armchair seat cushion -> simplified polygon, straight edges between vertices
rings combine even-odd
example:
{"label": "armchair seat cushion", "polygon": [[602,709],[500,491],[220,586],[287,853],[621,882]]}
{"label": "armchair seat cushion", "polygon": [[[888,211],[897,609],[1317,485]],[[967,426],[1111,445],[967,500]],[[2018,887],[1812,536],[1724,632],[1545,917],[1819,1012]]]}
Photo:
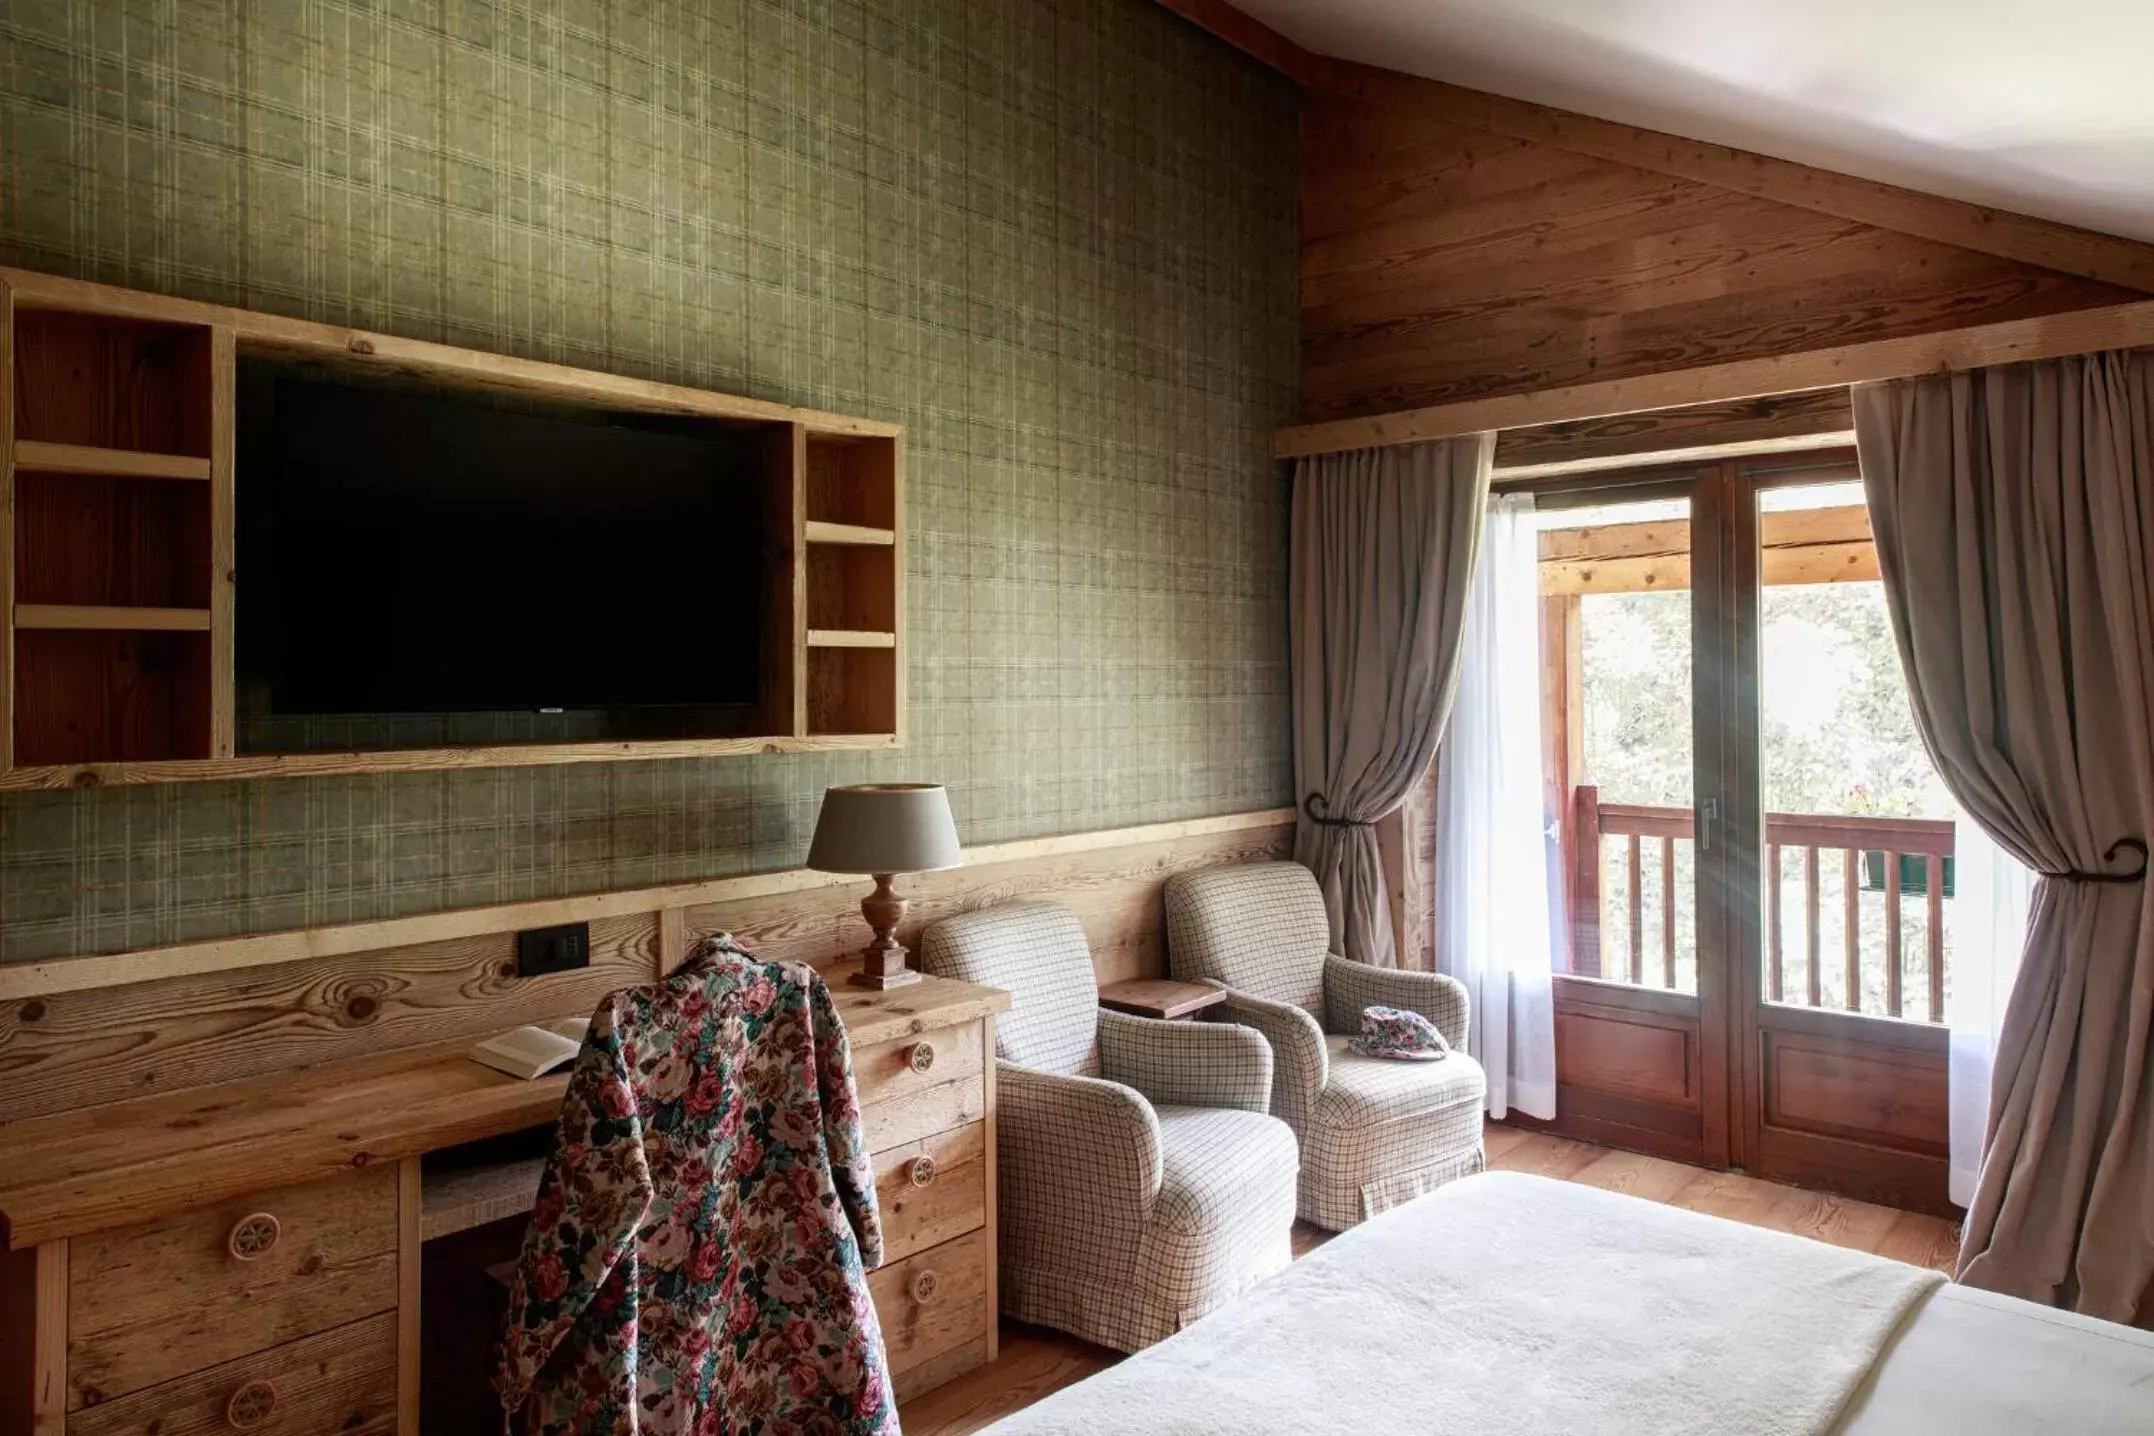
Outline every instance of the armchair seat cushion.
{"label": "armchair seat cushion", "polygon": [[1351,1049],[1352,1037],[1331,1035],[1324,1038],[1329,1057],[1329,1082],[1316,1098],[1311,1115],[1313,1123],[1333,1127],[1356,1128],[1442,1113],[1463,1105],[1478,1113],[1485,1099],[1485,1074],[1472,1058],[1455,1050],[1438,1062],[1408,1063],[1365,1056]]}
{"label": "armchair seat cushion", "polygon": [[1299,1147],[1290,1129],[1272,1116],[1240,1110],[1161,1105],[1156,1110],[1161,1137],[1162,1181],[1135,1262],[1151,1290],[1142,1308],[1115,1301],[1104,1340],[1130,1350],[1170,1334],[1291,1262],[1291,1231],[1299,1199]]}
{"label": "armchair seat cushion", "polygon": [[1290,1129],[1272,1116],[1239,1110],[1178,1106],[1155,1107],[1161,1133],[1162,1181],[1152,1220],[1161,1232],[1191,1235],[1231,1228],[1280,1191],[1292,1194],[1299,1163],[1298,1146]]}

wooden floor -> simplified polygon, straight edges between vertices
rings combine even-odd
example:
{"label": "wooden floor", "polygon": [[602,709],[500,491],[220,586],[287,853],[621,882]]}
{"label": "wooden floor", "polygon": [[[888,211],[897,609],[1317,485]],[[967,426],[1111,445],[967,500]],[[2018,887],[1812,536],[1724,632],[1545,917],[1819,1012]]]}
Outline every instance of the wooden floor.
{"label": "wooden floor", "polygon": [[[1485,1136],[1490,1167],[1574,1181],[1950,1272],[1957,1244],[1957,1226],[1934,1216],[1903,1212],[1854,1200],[1491,1124]],[[906,1436],[964,1436],[1120,1359],[1116,1353],[1046,1329],[1004,1321],[998,1361],[904,1405],[900,1417]],[[1329,1233],[1297,1223],[1294,1244],[1296,1258],[1327,1241]]]}

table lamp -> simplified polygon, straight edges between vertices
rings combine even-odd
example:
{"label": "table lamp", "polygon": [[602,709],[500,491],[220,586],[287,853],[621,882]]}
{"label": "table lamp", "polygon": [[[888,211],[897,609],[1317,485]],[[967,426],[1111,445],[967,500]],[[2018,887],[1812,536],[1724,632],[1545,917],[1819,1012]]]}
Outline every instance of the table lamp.
{"label": "table lamp", "polygon": [[906,952],[893,935],[909,905],[891,889],[893,875],[953,868],[963,861],[945,787],[938,784],[890,783],[827,787],[806,862],[810,869],[835,873],[873,875],[876,887],[860,904],[863,916],[875,935],[863,952],[863,970],[849,978],[853,984],[883,990],[917,982],[921,974],[906,967]]}

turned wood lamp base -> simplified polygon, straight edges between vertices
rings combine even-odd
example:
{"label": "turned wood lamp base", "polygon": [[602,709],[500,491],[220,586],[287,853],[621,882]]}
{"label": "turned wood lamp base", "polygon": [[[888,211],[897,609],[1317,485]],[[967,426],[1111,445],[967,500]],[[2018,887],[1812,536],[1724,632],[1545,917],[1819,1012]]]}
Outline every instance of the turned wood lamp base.
{"label": "turned wood lamp base", "polygon": [[878,990],[885,990],[917,983],[922,974],[907,967],[907,952],[894,936],[894,930],[903,920],[909,903],[891,890],[892,874],[874,873],[875,890],[860,903],[863,917],[873,931],[873,939],[862,951],[863,970],[850,976],[849,984]]}

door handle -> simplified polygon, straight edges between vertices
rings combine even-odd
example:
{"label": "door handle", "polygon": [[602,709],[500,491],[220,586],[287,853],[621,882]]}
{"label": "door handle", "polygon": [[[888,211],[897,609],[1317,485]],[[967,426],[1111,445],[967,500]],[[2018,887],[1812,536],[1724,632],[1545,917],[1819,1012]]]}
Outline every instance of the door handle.
{"label": "door handle", "polygon": [[1711,849],[1713,825],[1718,820],[1718,808],[1717,799],[1707,798],[1699,802],[1696,826],[1698,838],[1697,846],[1700,851],[1706,851]]}

